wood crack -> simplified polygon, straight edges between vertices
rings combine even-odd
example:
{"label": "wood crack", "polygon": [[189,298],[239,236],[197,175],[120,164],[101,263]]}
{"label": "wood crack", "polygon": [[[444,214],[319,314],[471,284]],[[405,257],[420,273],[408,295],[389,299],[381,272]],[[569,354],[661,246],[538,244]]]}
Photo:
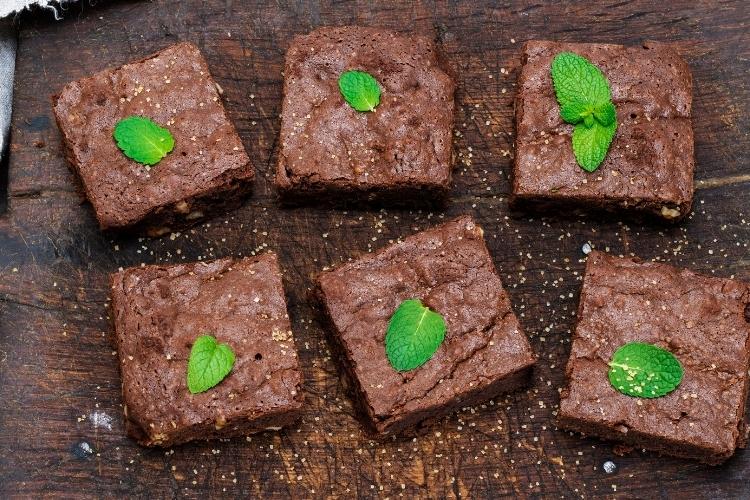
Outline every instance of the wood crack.
{"label": "wood crack", "polygon": [[731,176],[696,180],[695,190],[710,189],[738,184],[742,184],[750,182],[750,174],[740,174]]}
{"label": "wood crack", "polygon": [[8,295],[3,295],[5,296],[0,296],[0,302],[18,305],[24,307],[28,307],[44,311],[55,312],[59,312],[59,309],[54,307],[47,307],[37,304],[13,298]]}

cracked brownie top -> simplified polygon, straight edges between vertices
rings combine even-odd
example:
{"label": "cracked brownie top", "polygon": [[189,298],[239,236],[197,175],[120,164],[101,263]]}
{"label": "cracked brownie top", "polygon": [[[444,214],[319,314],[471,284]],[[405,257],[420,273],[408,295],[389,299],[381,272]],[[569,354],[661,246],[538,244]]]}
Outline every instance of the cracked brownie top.
{"label": "cracked brownie top", "polygon": [[[484,243],[482,229],[466,216],[407,238],[380,251],[321,274],[318,281],[328,315],[331,320],[366,408],[378,431],[383,432],[408,414],[446,405],[469,392],[478,390],[533,364],[534,356],[516,317]],[[402,301],[417,297],[427,306],[441,314],[448,325],[445,341],[427,363],[413,371],[399,372],[391,367],[385,353],[384,340],[390,317]]]}
{"label": "cracked brownie top", "polygon": [[[144,445],[162,445],[234,434],[238,431],[252,431],[253,421],[298,410],[302,405],[301,374],[285,301],[279,267],[275,254],[234,261],[228,258],[204,263],[147,266],[127,269],[112,275],[113,314],[123,385],[123,396],[129,432]],[[191,347],[197,336],[211,334],[219,341],[229,345],[236,357],[233,369],[223,381],[207,392],[191,395],[186,384],[187,364]],[[280,425],[270,421],[269,426]]]}
{"label": "cracked brownie top", "polygon": [[[66,156],[82,180],[86,195],[92,204],[101,227],[105,229],[128,227],[143,221],[158,225],[165,212],[181,212],[188,223],[207,216],[206,205],[222,205],[222,197],[229,197],[239,185],[249,184],[254,176],[254,168],[233,125],[228,119],[206,62],[197,47],[190,43],[178,43],[146,58],[69,83],[53,100],[54,112],[64,140]],[[147,117],[170,131],[175,141],[174,150],[150,169],[126,157],[118,148],[112,134],[118,121],[132,115]],[[194,203],[202,207],[193,211]]]}
{"label": "cracked brownie top", "polygon": [[[670,45],[647,41],[642,46],[626,47],[621,45],[530,41],[523,48],[523,67],[519,76],[516,103],[516,157],[514,169],[513,193],[517,200],[550,201],[570,203],[607,208],[626,208],[651,212],[664,219],[679,219],[688,214],[692,203],[694,161],[691,117],[692,97],[692,78],[688,65]],[[586,58],[600,68],[610,83],[612,99],[617,108],[617,131],[606,158],[597,171],[589,173],[579,167],[574,157],[571,142],[573,127],[562,120],[551,77],[551,63],[555,56],[564,51],[573,52]]]}
{"label": "cracked brownie top", "polygon": [[[442,68],[437,45],[424,36],[403,36],[387,30],[361,27],[323,28],[294,39],[286,55],[280,150],[276,180],[280,189],[345,189],[353,191],[396,189],[403,183],[437,187],[447,190],[450,185],[454,82]],[[373,112],[356,112],[341,96],[338,85],[339,75],[348,70],[367,71],[377,80],[382,90],[380,103]]]}
{"label": "cracked brownie top", "polygon": [[[682,445],[701,450],[713,457],[728,456],[744,441],[743,422],[750,355],[750,326],[748,315],[750,300],[750,286],[738,281],[705,276],[666,265],[592,252],[588,258],[571,355],[567,368],[569,387],[562,394],[560,418],[611,428],[619,435],[635,434],[652,437],[654,446],[662,439],[678,447]],[[684,377],[678,388],[666,396],[654,399],[633,398],[616,391],[607,378],[608,364],[615,350],[624,344],[637,341],[654,344],[673,353],[684,367]],[[594,427],[579,430],[594,432]]]}

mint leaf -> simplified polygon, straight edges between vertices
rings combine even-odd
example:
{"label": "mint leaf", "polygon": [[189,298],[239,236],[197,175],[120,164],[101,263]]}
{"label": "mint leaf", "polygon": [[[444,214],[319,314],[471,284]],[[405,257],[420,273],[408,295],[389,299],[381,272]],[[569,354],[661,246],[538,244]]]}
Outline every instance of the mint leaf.
{"label": "mint leaf", "polygon": [[636,342],[632,342],[622,346],[615,351],[609,364],[608,377],[614,388],[623,394],[636,397],[649,398],[656,398],[661,397],[675,390],[682,381],[684,370],[678,359],[668,351],[651,344]]}
{"label": "mint leaf", "polygon": [[168,129],[161,127],[148,118],[139,116],[130,116],[121,120],[116,124],[113,135],[117,145],[126,156],[135,161],[149,166],[157,163],[174,148],[174,139]]}
{"label": "mint leaf", "polygon": [[380,101],[381,89],[376,79],[368,73],[363,71],[351,70],[343,73],[340,77],[338,81],[339,88],[342,95],[348,104],[357,111],[373,111]]}
{"label": "mint leaf", "polygon": [[617,123],[614,122],[607,126],[602,125],[591,117],[586,117],[591,119],[591,124],[581,123],[575,125],[572,137],[572,146],[575,157],[579,165],[585,170],[589,172],[595,171],[605,158],[608,150],[617,128]]}
{"label": "mint leaf", "polygon": [[561,106],[560,114],[564,121],[572,124],[576,124],[593,115],[595,110],[594,106],[578,101],[572,101]]}
{"label": "mint leaf", "polygon": [[204,392],[220,383],[229,373],[233,368],[235,356],[231,348],[225,344],[219,344],[212,335],[204,335],[197,338],[192,347],[188,363],[187,376],[187,383],[189,391],[194,394]]}
{"label": "mint leaf", "polygon": [[565,122],[575,125],[572,137],[573,151],[578,164],[589,173],[595,171],[605,158],[617,129],[616,108],[612,102],[609,83],[598,67],[583,57],[570,52],[562,52],[555,57],[551,66],[552,79],[562,118]]}
{"label": "mint leaf", "polygon": [[561,106],[574,102],[579,102],[588,105],[598,106],[608,103],[611,98],[609,84],[599,68],[583,57],[570,52],[562,52],[555,57],[552,63],[552,77],[557,99]]}
{"label": "mint leaf", "polygon": [[616,121],[616,109],[613,103],[609,102],[600,106],[593,112],[594,116],[599,122],[601,125],[608,126]]}
{"label": "mint leaf", "polygon": [[410,299],[402,302],[391,317],[388,327],[385,340],[385,348],[387,357],[393,368],[399,371],[405,371],[412,370],[422,365],[432,357],[444,340],[446,331],[446,325],[443,317],[439,314],[422,305],[421,301],[416,299]]}

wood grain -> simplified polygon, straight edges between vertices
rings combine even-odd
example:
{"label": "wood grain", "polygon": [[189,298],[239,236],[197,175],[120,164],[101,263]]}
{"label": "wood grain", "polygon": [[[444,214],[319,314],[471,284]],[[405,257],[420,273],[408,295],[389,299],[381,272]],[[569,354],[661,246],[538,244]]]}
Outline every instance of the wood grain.
{"label": "wood grain", "polygon": [[[744,1],[520,2],[385,2],[165,0],[150,2],[103,2],[67,8],[61,22],[42,12],[21,16],[9,179],[9,209],[0,222],[0,496],[135,497],[215,497],[454,498],[500,497],[737,498],[750,496],[750,452],[741,452],[719,468],[639,452],[617,457],[612,444],[559,431],[554,422],[584,262],[582,244],[669,262],[718,275],[750,280],[749,135],[750,10]],[[418,439],[373,443],[362,433],[307,298],[312,276],[322,268],[462,213],[472,213],[485,228],[488,245],[540,360],[530,389],[454,415]],[[307,410],[298,428],[231,441],[188,444],[168,451],[143,449],[124,436],[119,379],[107,315],[107,275],[121,266],[245,255],[269,248],[279,253],[306,382]],[[693,214],[679,227],[646,226],[609,217],[537,218],[507,209],[514,128],[512,110],[521,43],[532,38],[634,44],[649,39],[675,42],[694,72],[697,195]],[[444,211],[279,208],[271,184],[279,123],[283,55],[291,38],[321,25],[364,24],[438,36],[459,76],[457,100],[456,174],[452,200]],[[80,199],[77,182],[66,166],[48,98],[69,81],[144,56],[182,39],[199,44],[217,81],[225,90],[227,109],[259,171],[254,193],[242,208],[178,235],[154,240],[108,236],[98,232],[91,208]],[[618,467],[607,475],[601,465],[611,459]]]}

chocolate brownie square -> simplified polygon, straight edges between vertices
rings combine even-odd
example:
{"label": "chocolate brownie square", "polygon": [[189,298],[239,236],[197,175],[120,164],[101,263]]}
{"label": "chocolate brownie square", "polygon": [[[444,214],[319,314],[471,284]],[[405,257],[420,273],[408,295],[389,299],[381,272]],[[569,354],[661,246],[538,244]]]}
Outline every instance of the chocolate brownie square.
{"label": "chocolate brownie square", "polygon": [[[561,427],[665,454],[696,459],[709,464],[718,464],[732,455],[737,447],[744,447],[746,439],[744,418],[750,358],[750,286],[738,281],[706,276],[667,265],[616,257],[594,251],[588,258],[570,359],[567,366],[568,387],[562,392],[558,422]],[[608,380],[608,365],[616,349],[629,342],[641,342],[656,345],[672,353],[682,364],[684,371],[682,382],[673,392],[655,399],[631,397],[618,392]]]}
{"label": "chocolate brownie square", "polygon": [[[427,425],[425,420],[434,420],[462,407],[474,405],[524,385],[529,378],[535,357],[516,317],[483,240],[483,231],[470,217],[464,216],[429,230],[416,234],[377,252],[320,274],[317,281],[319,297],[330,326],[330,333],[355,392],[355,398],[366,420],[378,434],[397,434]],[[392,367],[387,357],[384,343],[389,320],[402,301],[415,298],[443,316],[447,326],[444,342],[425,364],[411,371],[399,372]]]}
{"label": "chocolate brownie square", "polygon": [[[155,236],[195,223],[213,212],[239,206],[243,198],[251,189],[254,170],[234,127],[227,117],[205,60],[195,46],[189,43],[179,43],[137,62],[104,71],[66,85],[59,95],[53,97],[54,111],[63,139],[67,159],[79,176],[102,229],[131,228]],[[119,149],[113,137],[113,131],[118,121],[132,115],[145,116],[169,130],[174,138],[174,149],[157,164],[149,168],[126,157]]]}
{"label": "chocolate brownie square", "polygon": [[[388,203],[433,203],[443,201],[450,190],[452,166],[452,129],[454,105],[454,82],[447,72],[437,45],[424,36],[404,36],[386,30],[353,26],[319,29],[307,35],[295,37],[286,54],[279,154],[275,184],[284,202],[316,201],[337,204],[355,199],[362,201],[384,201]],[[338,86],[339,75],[349,70],[367,71],[378,81],[382,92],[380,103],[373,112],[357,112],[343,98]]]}
{"label": "chocolate brownie square", "polygon": [[[624,210],[653,215],[662,220],[677,220],[689,214],[693,196],[694,149],[691,119],[692,79],[688,65],[670,45],[651,42],[636,47],[602,44],[589,44],[530,41],[523,48],[523,67],[519,75],[516,103],[516,152],[512,186],[514,205],[558,206],[589,209]],[[573,52],[586,58],[599,67],[610,82],[612,99],[617,109],[618,128],[605,160],[596,171],[589,174],[578,165],[573,154],[571,139],[573,126],[562,121],[551,77],[551,63],[555,56],[564,51]]]}
{"label": "chocolate brownie square", "polygon": [[[145,446],[168,446],[192,440],[231,437],[270,429],[274,430],[293,423],[300,415],[304,397],[300,390],[302,378],[287,311],[279,266],[275,254],[264,254],[258,257],[235,260],[227,258],[214,261],[172,265],[154,265],[130,268],[112,275],[112,310],[122,381],[126,428],[129,435]],[[219,384],[205,392],[193,394],[187,388],[187,365],[193,343],[197,337],[207,334],[228,345],[236,355],[233,369]]]}

